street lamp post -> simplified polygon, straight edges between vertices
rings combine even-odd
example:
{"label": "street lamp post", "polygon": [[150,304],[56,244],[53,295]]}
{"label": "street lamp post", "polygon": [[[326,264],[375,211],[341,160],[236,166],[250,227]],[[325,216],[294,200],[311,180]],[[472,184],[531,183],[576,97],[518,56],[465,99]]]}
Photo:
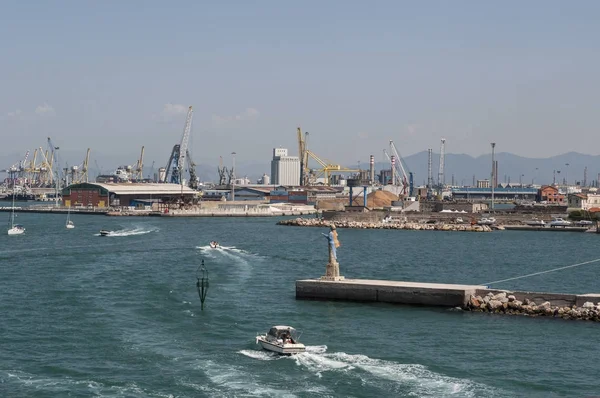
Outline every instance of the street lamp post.
{"label": "street lamp post", "polygon": [[231,187],[232,191],[231,196],[232,201],[236,200],[235,199],[235,158],[236,152],[232,152],[232,175],[231,179],[232,179]]}
{"label": "street lamp post", "polygon": [[565,184],[567,187],[568,190],[568,169],[569,163],[565,163],[566,168],[565,171]]}
{"label": "street lamp post", "polygon": [[491,143],[492,151],[492,162],[491,183],[491,207],[492,211],[494,208],[494,192],[495,186],[494,188],[495,182],[495,159],[494,161],[495,147],[496,143]]}

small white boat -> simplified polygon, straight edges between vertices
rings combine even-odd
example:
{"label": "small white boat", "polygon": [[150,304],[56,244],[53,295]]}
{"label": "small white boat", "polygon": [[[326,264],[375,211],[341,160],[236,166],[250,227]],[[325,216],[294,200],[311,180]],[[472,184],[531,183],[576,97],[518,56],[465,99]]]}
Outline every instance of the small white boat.
{"label": "small white boat", "polygon": [[211,241],[209,244],[211,248],[215,249],[219,247],[220,246],[218,242],[214,241]]}
{"label": "small white boat", "polygon": [[496,223],[496,219],[492,217],[490,218],[486,218],[484,217],[477,221],[477,224],[482,225],[492,225]]}
{"label": "small white boat", "polygon": [[110,233],[110,231],[105,230],[101,230],[100,232],[100,236],[108,236]]}
{"label": "small white boat", "polygon": [[8,230],[8,235],[17,235],[22,234],[25,232],[25,228],[21,225],[17,224],[15,224],[11,226],[13,227],[9,229]]}
{"label": "small white boat", "polygon": [[68,229],[73,229],[75,227],[73,222],[70,219],[70,208],[69,206],[68,211],[67,220],[65,226]]}
{"label": "small white boat", "polygon": [[544,226],[547,224],[542,220],[537,219],[539,218],[533,218],[533,219],[526,221],[525,224],[529,226]]}
{"label": "small white boat", "polygon": [[298,341],[299,337],[296,330],[292,327],[288,326],[273,326],[266,334],[258,335],[256,338],[256,344],[260,344],[263,349],[285,355],[289,355],[294,354],[306,352],[306,347]]}
{"label": "small white boat", "polygon": [[7,230],[8,235],[18,235],[22,234],[26,231],[25,230],[24,226],[17,224],[15,224],[15,192],[16,194],[14,179],[13,181],[12,204],[11,213],[8,231]]}
{"label": "small white boat", "polygon": [[589,220],[579,220],[581,221],[577,221],[576,224],[578,226],[591,226],[595,223],[593,221]]}
{"label": "small white boat", "polygon": [[554,218],[550,223],[550,227],[565,227],[570,226],[573,224],[569,221],[565,220],[562,218]]}

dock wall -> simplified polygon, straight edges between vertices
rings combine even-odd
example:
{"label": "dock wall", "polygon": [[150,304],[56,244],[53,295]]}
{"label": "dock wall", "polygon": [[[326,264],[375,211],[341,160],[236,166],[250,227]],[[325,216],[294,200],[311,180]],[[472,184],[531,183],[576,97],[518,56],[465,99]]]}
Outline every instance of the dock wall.
{"label": "dock wall", "polygon": [[472,297],[503,293],[515,296],[516,300],[523,302],[527,300],[540,304],[547,302],[553,307],[580,307],[587,302],[600,303],[600,293],[579,294],[515,291],[492,289],[478,285],[462,285],[376,280],[350,279],[339,281],[329,281],[317,279],[296,280],[296,298],[301,299],[373,302],[448,307],[465,307]]}
{"label": "dock wall", "polygon": [[486,286],[466,285],[458,285],[372,280],[365,280],[349,279],[341,281],[330,281],[311,279],[296,281],[296,298],[301,299],[373,302],[451,307],[465,306],[471,295],[475,295],[478,289],[484,289]]}

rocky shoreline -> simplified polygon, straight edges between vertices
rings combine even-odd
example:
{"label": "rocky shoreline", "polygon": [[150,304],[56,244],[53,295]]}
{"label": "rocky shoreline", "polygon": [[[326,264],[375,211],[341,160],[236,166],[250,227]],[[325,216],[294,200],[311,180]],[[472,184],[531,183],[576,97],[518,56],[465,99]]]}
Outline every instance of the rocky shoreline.
{"label": "rocky shoreline", "polygon": [[550,302],[546,301],[538,304],[532,300],[526,299],[522,301],[517,300],[514,295],[503,292],[495,294],[491,292],[484,296],[471,296],[469,301],[463,309],[469,311],[508,314],[514,315],[531,316],[535,317],[540,316],[577,320],[587,320],[596,322],[600,322],[600,303],[586,302],[579,308],[575,305],[569,306],[552,306]]}
{"label": "rocky shoreline", "polygon": [[[312,227],[330,227],[333,223],[338,228],[373,229],[417,230],[440,231],[482,232],[492,232],[492,227],[485,225],[453,224],[427,224],[410,222],[396,223],[372,222],[348,221],[331,221],[312,218],[298,218],[279,221],[277,224],[278,225]],[[496,229],[502,229],[502,227],[496,227]]]}

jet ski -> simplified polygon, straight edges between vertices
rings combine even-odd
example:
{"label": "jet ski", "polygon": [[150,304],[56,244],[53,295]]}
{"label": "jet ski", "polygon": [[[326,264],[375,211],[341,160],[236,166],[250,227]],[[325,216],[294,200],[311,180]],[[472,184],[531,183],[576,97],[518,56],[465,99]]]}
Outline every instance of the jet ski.
{"label": "jet ski", "polygon": [[219,247],[219,243],[216,241],[211,241],[209,244],[211,248],[215,249]]}

